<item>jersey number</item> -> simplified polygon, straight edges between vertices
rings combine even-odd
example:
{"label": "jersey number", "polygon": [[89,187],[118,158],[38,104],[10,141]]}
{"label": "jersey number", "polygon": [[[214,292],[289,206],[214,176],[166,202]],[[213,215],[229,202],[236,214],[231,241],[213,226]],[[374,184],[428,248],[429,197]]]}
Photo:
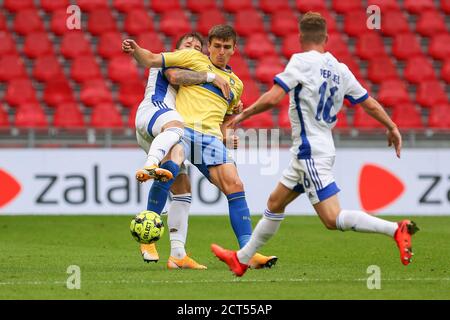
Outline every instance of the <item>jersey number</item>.
{"label": "jersey number", "polygon": [[324,102],[325,98],[325,94],[327,89],[327,82],[323,82],[319,90],[320,98],[319,104],[318,104],[317,108],[317,112],[315,117],[317,121],[321,121],[322,119],[326,122],[328,123],[332,123],[336,121],[337,117],[336,115],[332,116],[330,116],[330,112],[332,108],[334,103],[333,98],[335,93],[338,89],[338,87],[331,87],[329,91],[330,91],[330,94],[326,101],[327,102]]}

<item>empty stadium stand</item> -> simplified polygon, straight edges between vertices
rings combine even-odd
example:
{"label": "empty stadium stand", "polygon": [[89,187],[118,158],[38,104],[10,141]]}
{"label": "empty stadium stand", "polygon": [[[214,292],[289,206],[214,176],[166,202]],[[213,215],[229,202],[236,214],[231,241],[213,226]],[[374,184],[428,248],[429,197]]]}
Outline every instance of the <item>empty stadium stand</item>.
{"label": "empty stadium stand", "polygon": [[[306,11],[315,10],[327,16],[330,36],[328,50],[345,63],[387,109],[403,129],[419,132],[428,129],[450,131],[450,0],[436,0],[253,0],[77,0],[0,0],[0,128],[72,128],[125,129],[133,127],[136,108],[142,98],[148,72],[138,67],[132,59],[121,52],[120,41],[126,37],[132,37],[142,45],[156,52],[173,49],[175,38],[185,32],[198,31],[205,35],[212,25],[220,23],[233,24],[239,35],[238,51],[229,64],[244,82],[245,90],[242,99],[247,106],[272,84],[273,76],[282,70],[292,54],[299,51],[297,24],[298,17]],[[371,130],[379,127],[356,106],[344,107],[336,130]],[[280,108],[244,123],[244,127],[289,128],[286,100]],[[382,30],[369,30],[366,25],[366,7],[371,4],[380,6],[382,14]],[[70,30],[67,26],[67,5],[76,4],[81,8],[81,30]],[[101,116],[105,111],[111,115],[106,118]]]}

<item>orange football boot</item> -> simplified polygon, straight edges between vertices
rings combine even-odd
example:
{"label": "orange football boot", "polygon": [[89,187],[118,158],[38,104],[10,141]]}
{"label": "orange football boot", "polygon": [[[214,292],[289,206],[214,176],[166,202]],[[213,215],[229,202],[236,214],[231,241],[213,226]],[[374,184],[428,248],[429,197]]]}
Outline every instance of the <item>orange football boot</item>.
{"label": "orange football boot", "polygon": [[278,259],[276,256],[265,256],[259,253],[256,253],[249,261],[248,266],[252,269],[270,268],[275,265]]}
{"label": "orange football boot", "polygon": [[147,263],[151,262],[155,262],[155,263],[159,261],[159,255],[156,248],[156,244],[154,243],[150,243],[152,244],[141,244],[140,247],[141,252],[144,262],[148,262]]}
{"label": "orange football boot", "polygon": [[216,244],[212,244],[211,247],[212,252],[222,261],[227,264],[229,268],[236,276],[241,277],[246,271],[248,267],[248,265],[243,264],[238,261],[237,255],[235,251],[225,249],[221,247]]}
{"label": "orange football boot", "polygon": [[173,175],[169,170],[161,168],[156,165],[145,167],[143,169],[139,169],[136,173],[136,180],[142,183],[145,182],[150,179],[154,179],[159,181],[166,182],[172,179]]}
{"label": "orange football boot", "polygon": [[413,254],[412,249],[411,236],[416,233],[419,229],[415,223],[409,220],[404,220],[399,222],[398,223],[398,228],[394,234],[394,238],[400,251],[400,256],[402,264],[406,266],[407,265],[412,262],[412,258]]}
{"label": "orange football boot", "polygon": [[205,270],[208,268],[205,266],[200,264],[187,255],[184,258],[180,259],[178,259],[172,256],[169,257],[167,264],[168,269],[192,269],[201,270]]}

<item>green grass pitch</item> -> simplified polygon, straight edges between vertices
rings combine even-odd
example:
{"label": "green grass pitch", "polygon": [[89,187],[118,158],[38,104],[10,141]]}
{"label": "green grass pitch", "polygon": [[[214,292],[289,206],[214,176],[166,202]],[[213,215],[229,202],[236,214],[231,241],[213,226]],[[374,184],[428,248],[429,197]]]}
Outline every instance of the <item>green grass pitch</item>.
{"label": "green grass pitch", "polygon": [[[422,230],[413,237],[414,262],[406,268],[400,263],[399,254],[394,241],[386,236],[351,232],[327,231],[316,216],[288,216],[283,223],[278,234],[263,248],[262,253],[278,255],[279,261],[273,269],[251,270],[242,278],[236,279],[222,262],[218,261],[209,250],[210,243],[215,242],[229,248],[237,248],[227,216],[204,217],[195,215],[190,218],[187,249],[195,259],[208,266],[208,270],[166,270],[166,263],[169,252],[168,229],[158,244],[161,259],[156,265],[142,262],[137,243],[132,238],[128,228],[131,217],[121,216],[2,216],[0,220],[0,299],[239,299],[450,299],[450,217],[417,217],[413,218]],[[67,268],[71,265],[78,265],[81,271],[81,288],[70,290],[65,286],[68,278]],[[381,273],[381,289],[367,289],[368,267],[372,265],[379,266]],[[259,216],[254,216],[252,222],[257,223]],[[391,220],[399,219],[394,217],[386,217]]]}

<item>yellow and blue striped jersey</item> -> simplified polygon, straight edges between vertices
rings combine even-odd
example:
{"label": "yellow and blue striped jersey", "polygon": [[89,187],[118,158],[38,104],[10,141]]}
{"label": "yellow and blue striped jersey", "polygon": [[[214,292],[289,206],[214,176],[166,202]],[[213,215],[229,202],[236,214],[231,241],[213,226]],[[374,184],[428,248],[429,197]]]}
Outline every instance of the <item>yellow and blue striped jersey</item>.
{"label": "yellow and blue striped jersey", "polygon": [[173,52],[163,53],[163,68],[174,67],[179,67],[188,69],[199,72],[211,72],[229,81],[231,92],[231,98],[227,101],[219,88],[210,83],[205,83],[197,85],[185,86],[180,86],[176,98],[176,109],[183,118],[186,126],[202,133],[215,136],[222,139],[222,133],[220,129],[225,114],[232,114],[232,109],[240,100],[243,90],[243,82],[229,69],[223,70],[215,66],[207,56],[197,50],[191,49],[185,49]]}

